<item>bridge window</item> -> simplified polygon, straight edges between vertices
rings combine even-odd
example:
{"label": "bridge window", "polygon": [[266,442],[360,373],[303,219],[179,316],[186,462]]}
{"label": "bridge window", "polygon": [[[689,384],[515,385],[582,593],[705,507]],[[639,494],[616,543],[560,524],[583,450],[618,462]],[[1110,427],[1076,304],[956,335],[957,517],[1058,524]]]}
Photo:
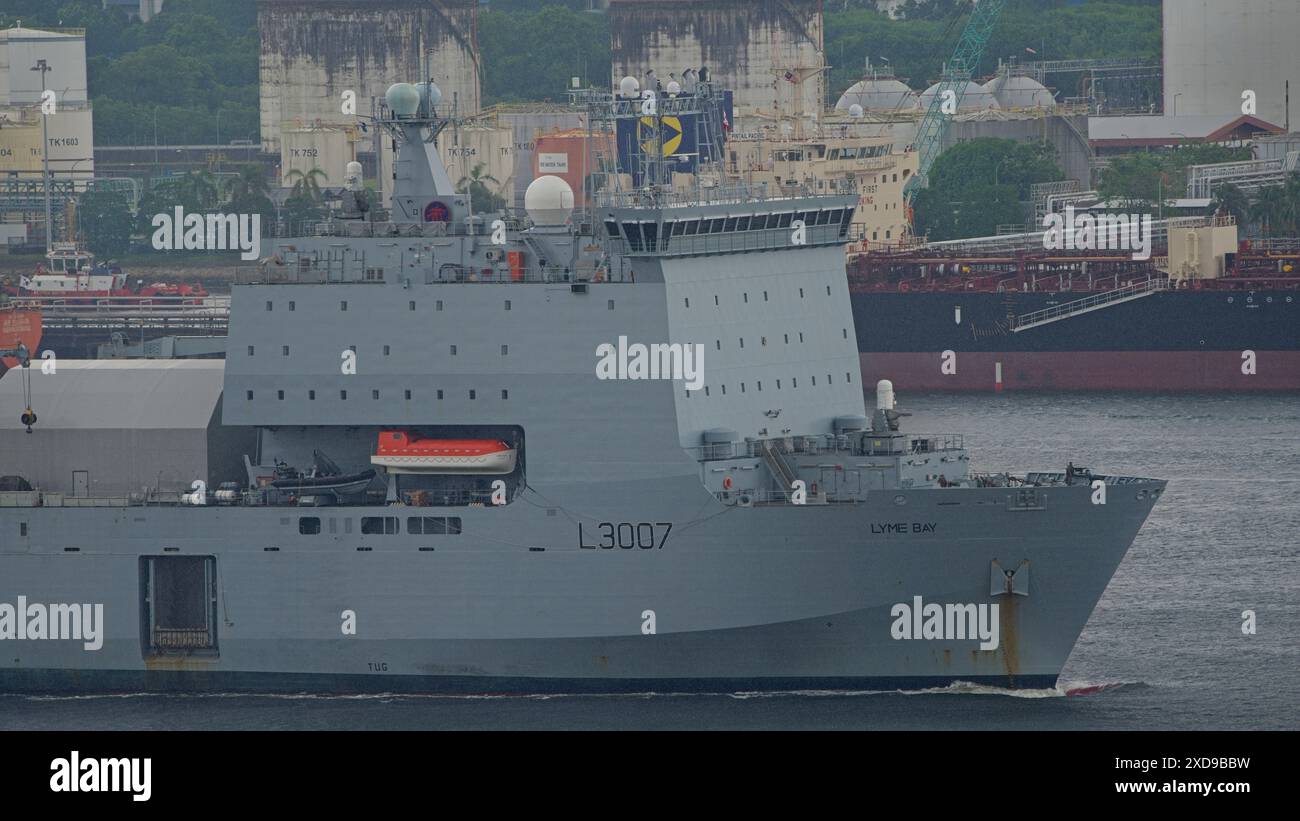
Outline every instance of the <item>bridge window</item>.
{"label": "bridge window", "polygon": [[730,217],[725,220],[723,231],[728,233],[735,232],[738,220],[734,217]]}
{"label": "bridge window", "polygon": [[393,535],[398,533],[398,518],[393,516],[373,516],[361,518],[361,535]]}
{"label": "bridge window", "polygon": [[300,517],[298,523],[299,533],[303,535],[315,535],[321,533],[321,526],[319,517]]}
{"label": "bridge window", "polygon": [[657,223],[642,223],[644,245],[645,249],[651,251],[657,250],[658,227]]}
{"label": "bridge window", "polygon": [[746,231],[750,229],[752,217],[748,215],[737,218],[735,230],[740,231]]}
{"label": "bridge window", "polygon": [[618,238],[619,234],[617,222],[613,220],[607,220],[603,223],[608,236],[611,238]]}
{"label": "bridge window", "polygon": [[456,535],[462,533],[461,517],[429,517],[413,516],[408,518],[407,529],[408,534],[423,535]]}
{"label": "bridge window", "polygon": [[685,222],[684,235],[695,235],[699,232],[700,224],[700,220],[691,220]]}
{"label": "bridge window", "polygon": [[640,224],[626,221],[623,225],[623,229],[628,241],[630,250],[634,251],[638,251],[642,250],[642,236]]}

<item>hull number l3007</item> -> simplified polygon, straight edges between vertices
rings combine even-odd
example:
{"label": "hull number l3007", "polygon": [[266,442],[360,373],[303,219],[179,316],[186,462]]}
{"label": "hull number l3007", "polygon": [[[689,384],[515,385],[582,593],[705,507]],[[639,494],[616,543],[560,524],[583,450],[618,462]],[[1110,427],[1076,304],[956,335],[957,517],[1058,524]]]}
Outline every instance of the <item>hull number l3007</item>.
{"label": "hull number l3007", "polygon": [[600,522],[596,527],[598,537],[595,543],[586,543],[583,525],[579,522],[579,547],[585,549],[612,549],[616,547],[623,549],[639,548],[646,550],[663,548],[673,525],[669,522],[637,522]]}

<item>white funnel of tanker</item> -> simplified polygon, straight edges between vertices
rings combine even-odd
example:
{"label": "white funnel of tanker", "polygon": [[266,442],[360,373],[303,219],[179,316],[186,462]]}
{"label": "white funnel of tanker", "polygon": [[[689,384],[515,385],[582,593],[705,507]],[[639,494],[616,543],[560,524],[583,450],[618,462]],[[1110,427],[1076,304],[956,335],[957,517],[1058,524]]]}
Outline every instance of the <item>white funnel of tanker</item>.
{"label": "white funnel of tanker", "polygon": [[350,191],[357,191],[361,189],[363,180],[363,169],[362,164],[356,161],[351,161],[346,164],[346,168],[344,176],[345,187]]}
{"label": "white funnel of tanker", "polygon": [[882,410],[894,410],[895,406],[895,396],[893,386],[891,380],[879,380],[876,388],[877,402],[877,409]]}

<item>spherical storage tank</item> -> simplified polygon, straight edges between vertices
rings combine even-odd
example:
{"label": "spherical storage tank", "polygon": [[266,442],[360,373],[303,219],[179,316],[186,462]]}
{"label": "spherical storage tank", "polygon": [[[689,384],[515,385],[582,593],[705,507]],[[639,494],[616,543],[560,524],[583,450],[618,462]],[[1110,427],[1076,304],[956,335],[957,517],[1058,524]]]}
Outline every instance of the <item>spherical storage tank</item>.
{"label": "spherical storage tank", "polygon": [[[969,80],[965,86],[965,90],[958,108],[959,112],[975,111],[1001,108],[991,93],[979,84]],[[919,96],[922,109],[928,110],[937,93],[940,83],[935,83]]]}
{"label": "spherical storage tank", "polygon": [[840,97],[835,107],[840,111],[849,111],[854,104],[859,105],[865,110],[904,111],[915,111],[920,105],[917,94],[901,81],[891,78],[880,79],[865,79],[854,84]]}
{"label": "spherical storage tank", "polygon": [[1051,91],[1032,78],[1023,76],[1009,76],[1004,74],[996,77],[982,87],[985,92],[992,95],[1001,109],[1051,108],[1055,106],[1055,100]]}

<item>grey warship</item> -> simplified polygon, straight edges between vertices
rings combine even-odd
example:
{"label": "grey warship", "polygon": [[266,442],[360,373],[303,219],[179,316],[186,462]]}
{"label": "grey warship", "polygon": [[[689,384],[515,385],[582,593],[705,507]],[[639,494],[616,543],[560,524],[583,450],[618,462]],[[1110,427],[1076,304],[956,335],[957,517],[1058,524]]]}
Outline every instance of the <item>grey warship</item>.
{"label": "grey warship", "polygon": [[[589,222],[573,218],[572,193],[558,177],[539,177],[526,195],[527,221],[476,212],[453,187],[434,147],[446,119],[434,84],[396,84],[374,118],[397,148],[389,207],[371,207],[353,179],[343,212],[306,237],[273,240],[255,276],[233,287],[229,336],[221,381],[220,428],[249,433],[195,476],[111,498],[18,480],[0,493],[0,691],[232,690],[352,692],[563,692],[927,688],[963,681],[1009,687],[1051,687],[1117,567],[1166,483],[1075,469],[997,475],[974,473],[961,436],[906,433],[889,383],[862,387],[843,251],[854,195],[666,185],[652,174],[636,187],[603,191]],[[38,424],[22,445],[36,455],[64,447]],[[699,104],[700,91],[661,103],[660,114]]]}

